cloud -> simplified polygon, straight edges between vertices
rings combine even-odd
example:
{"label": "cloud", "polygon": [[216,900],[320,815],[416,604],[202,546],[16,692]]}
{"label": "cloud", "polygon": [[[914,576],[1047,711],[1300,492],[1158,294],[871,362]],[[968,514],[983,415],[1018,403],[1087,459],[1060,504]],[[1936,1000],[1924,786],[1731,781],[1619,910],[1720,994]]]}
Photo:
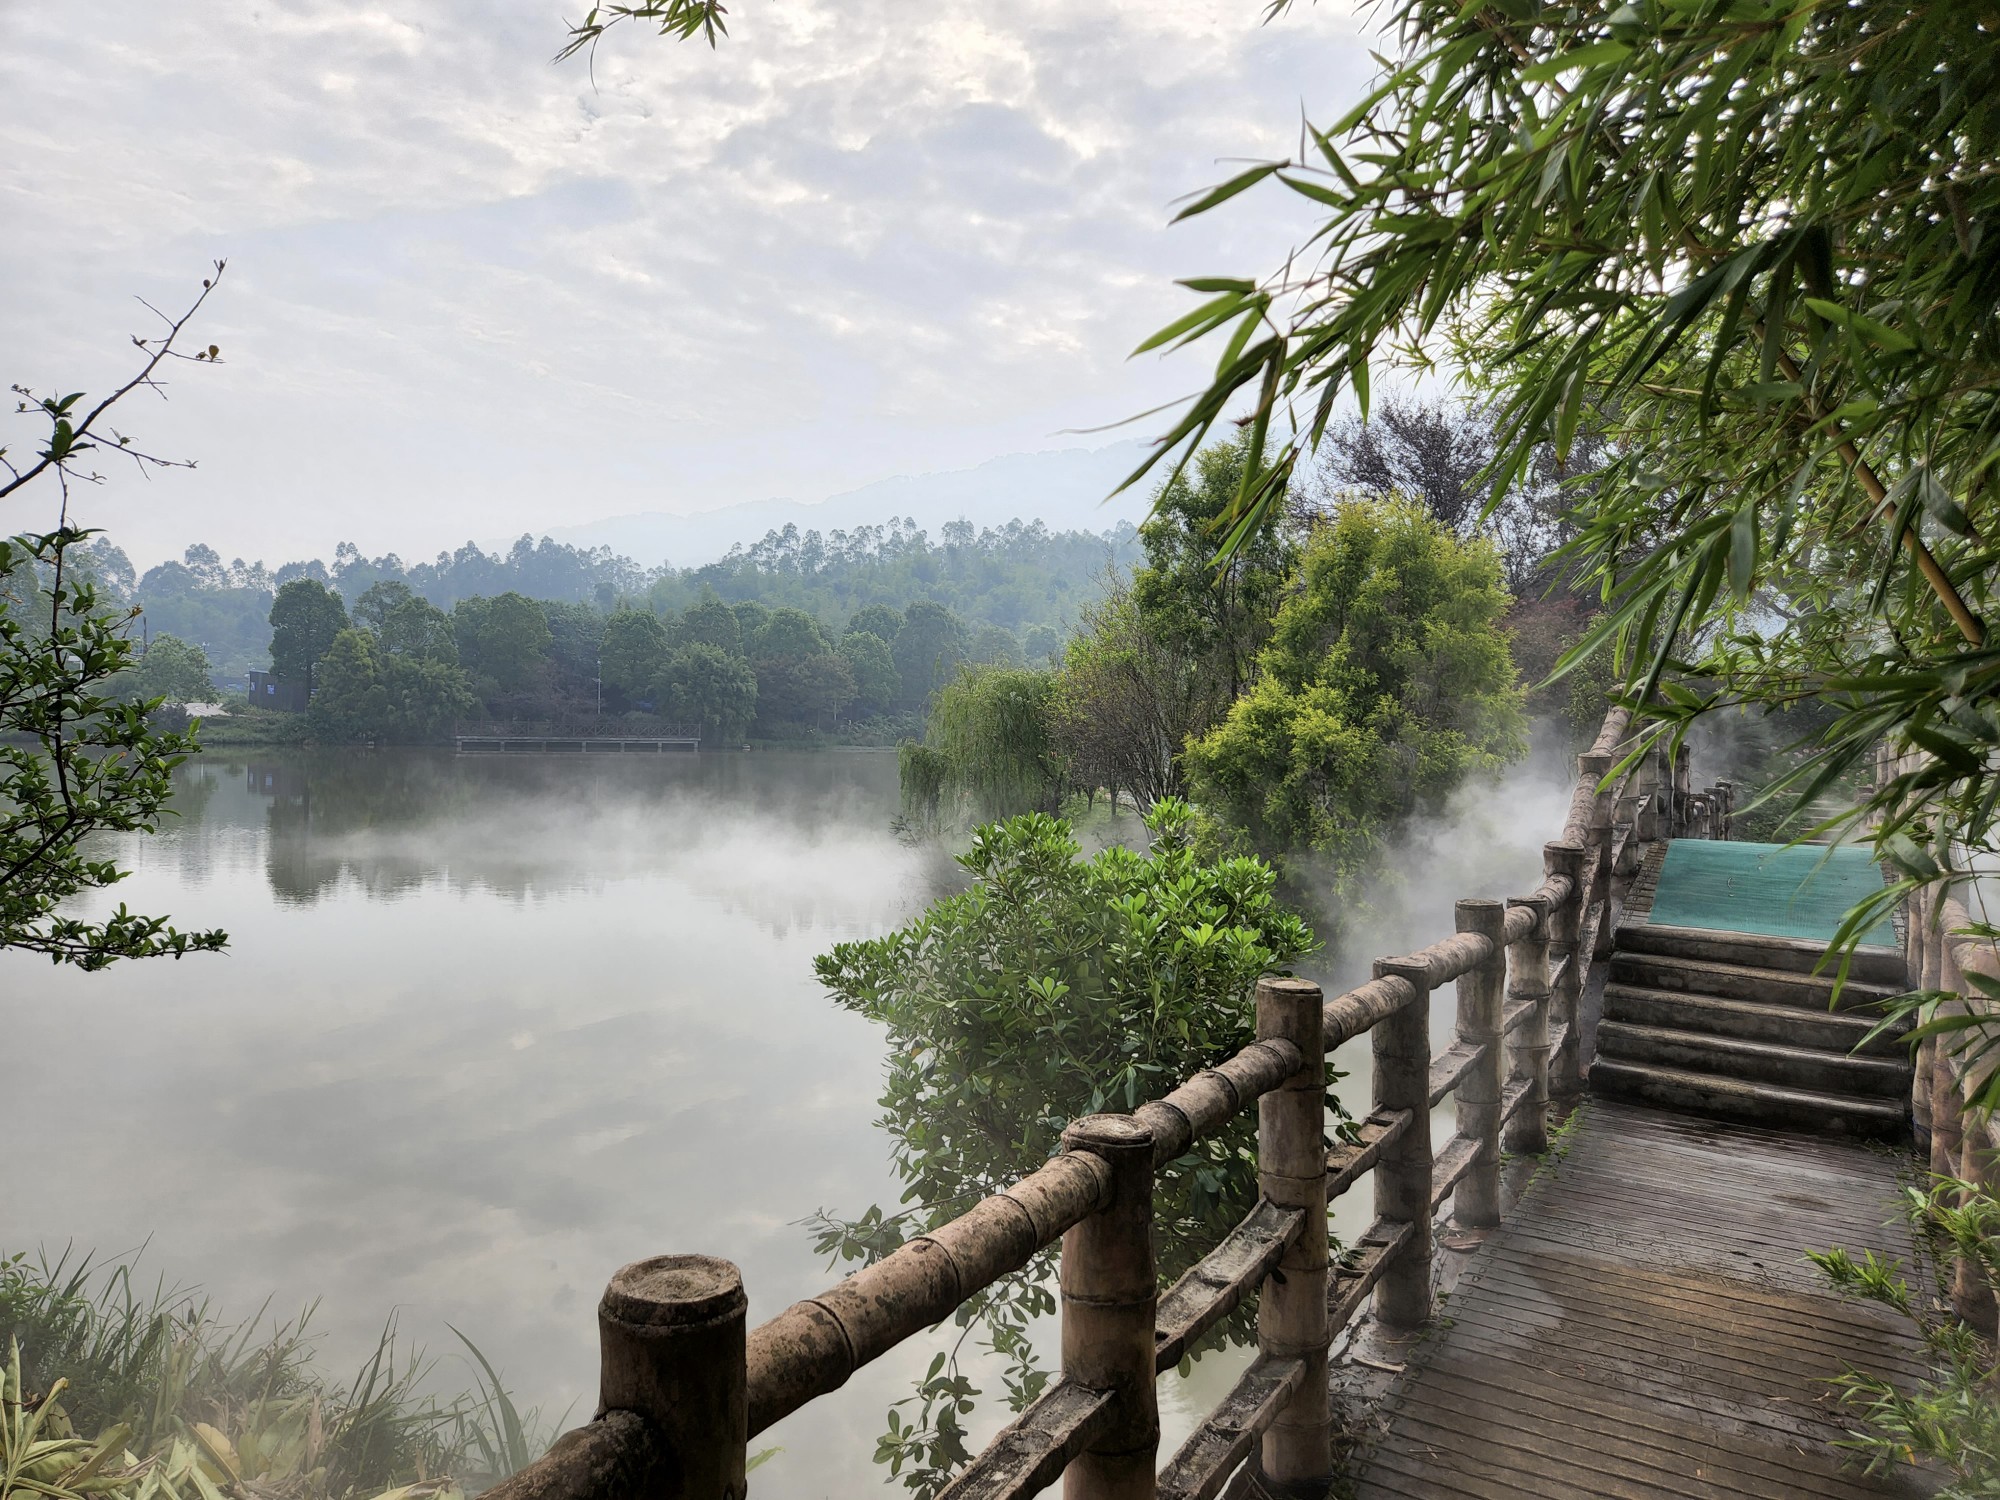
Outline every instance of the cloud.
{"label": "cloud", "polygon": [[1370,64],[1342,6],[1301,7],[1267,28],[1242,0],[1112,0],[1082,8],[1035,0],[999,9],[950,0],[919,9],[882,0],[747,0],[717,52],[625,30],[585,63],[551,64],[562,31],[556,9],[519,0],[446,0],[394,10],[329,0],[107,0],[85,25],[50,7],[10,7],[0,18],[0,209],[10,225],[0,262],[10,292],[9,379],[97,388],[121,370],[130,294],[181,302],[210,258],[228,255],[230,276],[204,328],[228,362],[177,380],[170,403],[132,417],[150,442],[204,458],[197,476],[111,486],[85,509],[144,557],[205,537],[232,555],[323,553],[340,537],[416,555],[462,540],[642,509],[690,510],[781,493],[812,499],[891,474],[965,466],[1155,405],[1198,380],[1198,362],[1126,361],[1136,341],[1183,306],[1173,276],[1263,269],[1297,238],[1306,218],[1277,193],[1169,232],[1171,202],[1226,172],[1226,158],[1284,152],[1296,140],[1301,107],[1324,117],[1354,97]]}

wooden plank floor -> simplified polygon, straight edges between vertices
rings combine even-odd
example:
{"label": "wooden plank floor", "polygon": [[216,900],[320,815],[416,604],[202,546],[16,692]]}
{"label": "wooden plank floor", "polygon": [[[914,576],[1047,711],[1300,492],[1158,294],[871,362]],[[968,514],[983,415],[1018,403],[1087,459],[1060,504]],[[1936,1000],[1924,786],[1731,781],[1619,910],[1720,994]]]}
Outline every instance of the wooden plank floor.
{"label": "wooden plank floor", "polygon": [[1919,1345],[1887,1314],[1830,1296],[1802,1252],[1839,1245],[1907,1257],[1908,1233],[1893,1225],[1900,1159],[1878,1149],[1591,1100],[1559,1161],[1545,1167],[1494,1235],[1472,1256],[1434,1331],[1413,1350],[1384,1413],[1384,1429],[1357,1454],[1356,1494],[1364,1500],[1398,1497],[1543,1497],[1687,1497],[1839,1500],[1924,1493],[1907,1478],[1867,1478],[1831,1446],[1842,1433],[1828,1382],[1849,1366],[1904,1379],[1922,1372]]}

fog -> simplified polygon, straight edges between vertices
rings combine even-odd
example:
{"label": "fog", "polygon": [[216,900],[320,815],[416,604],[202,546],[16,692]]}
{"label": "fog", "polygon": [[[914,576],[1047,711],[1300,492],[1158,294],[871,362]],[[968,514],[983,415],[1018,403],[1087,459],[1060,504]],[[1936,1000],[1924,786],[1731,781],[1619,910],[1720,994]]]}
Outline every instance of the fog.
{"label": "fog", "polygon": [[[753,1324],[835,1280],[798,1220],[820,1207],[848,1214],[899,1198],[878,1116],[883,1044],[877,1027],[834,1006],[813,979],[812,958],[838,940],[885,931],[919,910],[951,876],[948,859],[897,841],[894,753],[650,757],[586,764],[557,758],[210,752],[182,770],[181,819],[159,838],[116,841],[133,874],[116,897],[185,925],[228,928],[229,952],[81,975],[8,954],[0,974],[15,1002],[8,1119],[38,1142],[0,1165],[0,1246],[142,1253],[141,1271],[204,1290],[227,1314],[290,1313],[316,1299],[322,1364],[344,1375],[373,1347],[386,1317],[441,1360],[433,1385],[451,1394],[474,1383],[446,1324],[464,1330],[498,1366],[521,1403],[587,1418],[595,1391],[595,1302],[613,1268],[667,1250],[719,1253],[742,1266]],[[761,1439],[784,1450],[757,1473],[761,1496],[841,1495],[890,1483],[871,1457],[887,1404],[903,1397],[950,1333],[917,1339]],[[1170,1443],[1218,1398],[1240,1361],[1223,1355],[1162,1390]],[[1003,1402],[985,1400],[970,1421],[982,1437],[1007,1420]],[[971,1359],[970,1373],[991,1392],[998,1373]]]}
{"label": "fog", "polygon": [[[875,1116],[881,1050],[876,1028],[826,1002],[812,976],[811,957],[836,940],[889,927],[927,900],[932,865],[893,839],[894,755],[691,757],[636,763],[469,762],[422,754],[230,760],[212,752],[186,771],[183,822],[164,837],[120,847],[137,871],[116,893],[136,907],[231,931],[229,954],[72,975],[16,956],[1,961],[15,1004],[12,1122],[63,1121],[4,1167],[5,1242],[125,1251],[148,1239],[141,1267],[203,1288],[238,1316],[320,1300],[321,1358],[335,1372],[358,1362],[393,1309],[405,1334],[446,1355],[453,1323],[482,1346],[524,1401],[586,1417],[594,1391],[595,1302],[611,1269],[648,1253],[700,1249],[738,1261],[758,1320],[828,1281],[796,1219],[818,1206],[895,1198]],[[875,1482],[871,1437],[903,1374],[889,1368],[778,1441],[813,1455],[804,1489],[787,1479],[784,1456],[760,1472],[762,1493],[834,1493]],[[445,1367],[439,1386],[469,1386],[469,1371]]]}
{"label": "fog", "polygon": [[[231,932],[228,953],[82,975],[0,955],[16,1021],[9,1122],[38,1124],[39,1153],[11,1153],[0,1168],[1,1245],[142,1252],[141,1270],[202,1289],[235,1316],[318,1303],[321,1361],[339,1374],[372,1349],[386,1317],[442,1360],[434,1384],[448,1393],[471,1385],[446,1324],[465,1330],[545,1419],[587,1417],[595,1391],[595,1298],[619,1263],[667,1250],[714,1252],[742,1266],[754,1323],[834,1280],[798,1220],[820,1207],[847,1215],[899,1198],[878,1113],[883,1044],[877,1028],[831,1003],[813,979],[812,958],[838,940],[885,931],[917,912],[952,879],[948,859],[895,838],[896,757],[882,753],[639,757],[587,764],[560,758],[212,751],[182,770],[181,819],[160,836],[116,843],[133,876],[114,893],[136,908]],[[1307,968],[1334,992],[1365,976],[1370,956],[1418,948],[1449,931],[1456,897],[1532,891],[1568,798],[1563,768],[1535,765],[1466,791],[1400,842],[1394,869],[1344,921],[1344,945]],[[760,1495],[837,1495],[890,1483],[871,1458],[883,1415],[948,1338],[921,1337],[768,1435],[783,1451],[757,1474]],[[1243,1356],[1225,1352],[1161,1391],[1169,1448],[1226,1388]],[[1367,1111],[1366,1039],[1341,1054],[1349,1107]],[[1335,1227],[1351,1238],[1370,1218],[1366,1183],[1339,1204]],[[1008,1414],[991,1398],[970,1419],[978,1439]],[[1450,989],[1435,997],[1434,1038],[1449,1035]],[[1000,1383],[975,1357],[969,1373],[991,1393]]]}

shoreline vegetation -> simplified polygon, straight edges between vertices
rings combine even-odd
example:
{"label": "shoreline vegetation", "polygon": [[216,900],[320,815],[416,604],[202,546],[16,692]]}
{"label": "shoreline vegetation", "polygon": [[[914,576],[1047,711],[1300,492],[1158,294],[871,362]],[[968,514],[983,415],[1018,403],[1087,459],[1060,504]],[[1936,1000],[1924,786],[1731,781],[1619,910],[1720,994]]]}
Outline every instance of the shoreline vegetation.
{"label": "shoreline vegetation", "polygon": [[499,1374],[471,1340],[454,1328],[470,1378],[457,1396],[438,1395],[442,1361],[401,1340],[391,1315],[374,1350],[348,1378],[316,1365],[311,1303],[289,1320],[270,1315],[269,1303],[247,1322],[230,1323],[195,1288],[140,1282],[136,1255],[101,1262],[67,1249],[60,1256],[13,1254],[0,1260],[0,1493],[54,1500],[224,1500],[461,1500],[509,1476],[544,1450],[562,1424],[518,1409]]}

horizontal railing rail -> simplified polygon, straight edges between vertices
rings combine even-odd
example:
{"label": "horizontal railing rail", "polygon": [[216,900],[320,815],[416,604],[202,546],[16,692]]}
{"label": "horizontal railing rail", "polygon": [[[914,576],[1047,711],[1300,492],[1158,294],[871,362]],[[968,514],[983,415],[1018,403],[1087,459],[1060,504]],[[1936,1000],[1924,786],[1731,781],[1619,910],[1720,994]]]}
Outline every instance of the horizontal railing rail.
{"label": "horizontal railing rail", "polygon": [[[1214,1496],[1248,1460],[1280,1486],[1330,1474],[1329,1349],[1367,1302],[1389,1330],[1419,1329],[1433,1316],[1433,1216],[1448,1201],[1455,1226],[1480,1230],[1500,1223],[1502,1155],[1545,1151],[1551,1100],[1580,1086],[1579,999],[1641,846],[1675,827],[1685,766],[1651,753],[1613,782],[1630,717],[1615,709],[1584,756],[1562,839],[1546,846],[1543,882],[1524,898],[1458,902],[1455,933],[1411,955],[1379,960],[1369,981],[1330,999],[1304,979],[1268,978],[1257,986],[1255,1041],[1128,1115],[1094,1115],[1069,1124],[1059,1154],[970,1210],[751,1330],[744,1327],[741,1281],[727,1261],[667,1256],[621,1269],[599,1308],[603,1369],[598,1418],[492,1492],[495,1500],[605,1500],[629,1494],[704,1500],[743,1495],[747,1442],[1060,1242],[1061,1375],[942,1492],[953,1500],[1014,1500],[1063,1477],[1072,1500]],[[1158,1290],[1151,1231],[1154,1174],[1255,1105],[1259,1199],[1244,1219],[1164,1293]],[[1161,1467],[1155,1380],[1254,1295],[1258,1352],[1234,1388]],[[1371,1111],[1326,1141],[1326,1055],[1365,1034],[1373,1052]],[[1331,1255],[1328,1204],[1367,1180],[1373,1183],[1373,1222],[1336,1261]],[[1455,1022],[1450,1043],[1434,1052],[1430,1031],[1432,993],[1455,985]],[[1433,1147],[1430,1112],[1449,1097],[1456,1113],[1451,1136]]]}

